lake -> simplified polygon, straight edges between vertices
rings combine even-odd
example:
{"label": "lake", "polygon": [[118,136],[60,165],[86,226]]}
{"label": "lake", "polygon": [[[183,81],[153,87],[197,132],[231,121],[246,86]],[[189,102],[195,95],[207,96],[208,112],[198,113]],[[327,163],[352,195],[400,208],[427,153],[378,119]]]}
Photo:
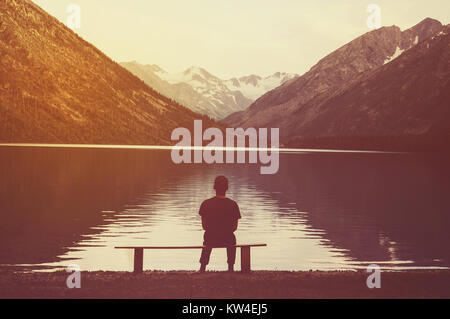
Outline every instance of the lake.
{"label": "lake", "polygon": [[[133,270],[133,251],[113,249],[121,245],[201,245],[203,233],[198,208],[203,200],[214,196],[213,182],[216,175],[226,175],[230,181],[228,196],[239,204],[242,216],[236,236],[238,243],[267,243],[267,247],[252,249],[252,268],[256,270],[310,270],[363,269],[374,262],[387,270],[450,268],[450,177],[449,158],[437,155],[402,153],[281,152],[278,174],[260,175],[259,164],[173,164],[168,149],[39,147],[0,146],[0,270],[20,270],[43,271],[61,269],[75,263],[83,270]],[[153,250],[145,252],[144,269],[173,270],[196,270],[201,250]],[[214,249],[208,269],[225,270],[227,266],[225,249]]]}

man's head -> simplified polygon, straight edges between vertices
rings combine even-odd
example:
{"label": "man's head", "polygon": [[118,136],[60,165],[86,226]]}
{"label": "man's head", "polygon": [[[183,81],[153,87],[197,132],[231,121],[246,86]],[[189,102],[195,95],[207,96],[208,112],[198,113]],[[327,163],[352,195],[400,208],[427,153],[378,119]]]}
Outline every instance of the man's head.
{"label": "man's head", "polygon": [[228,179],[224,176],[222,175],[215,177],[214,188],[216,192],[216,195],[225,195],[225,194],[228,189]]}

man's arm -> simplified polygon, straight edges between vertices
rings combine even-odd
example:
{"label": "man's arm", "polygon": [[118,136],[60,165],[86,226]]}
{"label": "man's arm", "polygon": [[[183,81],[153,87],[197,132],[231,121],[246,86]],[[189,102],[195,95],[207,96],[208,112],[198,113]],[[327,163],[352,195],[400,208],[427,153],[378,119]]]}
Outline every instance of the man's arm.
{"label": "man's arm", "polygon": [[232,223],[232,230],[233,232],[237,230],[238,225],[238,221],[241,217],[240,211],[239,207],[235,201],[234,204],[234,212],[235,218]]}
{"label": "man's arm", "polygon": [[232,230],[233,232],[237,230],[238,224],[238,219],[237,219],[233,221],[232,226]]}
{"label": "man's arm", "polygon": [[207,226],[207,219],[205,215],[206,207],[205,200],[201,205],[199,210],[199,214],[201,217],[202,223],[202,227],[206,232]]}
{"label": "man's arm", "polygon": [[203,230],[205,230],[206,232],[207,228],[207,222],[205,217],[203,215],[202,218],[202,226]]}

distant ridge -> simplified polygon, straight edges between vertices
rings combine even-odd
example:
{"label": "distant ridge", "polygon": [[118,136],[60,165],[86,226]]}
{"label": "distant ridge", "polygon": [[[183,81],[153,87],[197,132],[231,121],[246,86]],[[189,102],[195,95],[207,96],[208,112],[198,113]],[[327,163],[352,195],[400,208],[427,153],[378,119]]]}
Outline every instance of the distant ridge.
{"label": "distant ridge", "polygon": [[281,140],[284,144],[295,146],[340,147],[347,145],[354,147],[369,147],[368,140],[378,140],[372,144],[381,147],[395,147],[389,143],[407,143],[409,148],[414,148],[413,140],[430,139],[436,141],[447,135],[448,119],[443,120],[442,116],[448,113],[450,102],[448,94],[450,90],[449,84],[448,27],[443,27],[440,22],[427,18],[415,26],[403,32],[396,26],[382,28],[367,33],[345,45],[319,61],[309,72],[267,93],[252,104],[247,110],[230,115],[224,121],[228,125],[250,127],[280,127]]}

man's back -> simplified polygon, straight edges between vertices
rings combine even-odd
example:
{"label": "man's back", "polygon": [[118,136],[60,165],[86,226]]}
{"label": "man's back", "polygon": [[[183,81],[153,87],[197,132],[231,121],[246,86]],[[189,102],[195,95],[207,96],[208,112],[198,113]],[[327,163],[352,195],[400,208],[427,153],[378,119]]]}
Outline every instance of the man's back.
{"label": "man's back", "polygon": [[200,208],[199,214],[202,216],[202,223],[205,230],[205,244],[210,245],[226,245],[235,244],[235,238],[233,233],[235,229],[236,221],[241,218],[239,208],[236,202],[228,198],[213,197],[203,202]]}

